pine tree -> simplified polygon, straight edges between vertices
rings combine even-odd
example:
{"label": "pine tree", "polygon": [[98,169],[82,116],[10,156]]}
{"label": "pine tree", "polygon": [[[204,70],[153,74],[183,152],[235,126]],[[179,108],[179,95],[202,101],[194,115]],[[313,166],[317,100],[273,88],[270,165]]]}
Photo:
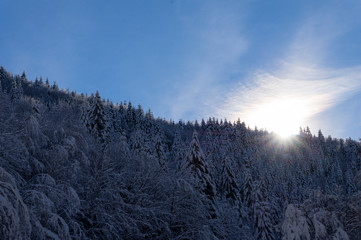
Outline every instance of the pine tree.
{"label": "pine tree", "polygon": [[129,100],[127,107],[127,109],[125,119],[126,125],[129,132],[130,130],[130,132],[134,130],[136,123],[136,116],[135,109],[133,107],[131,102]]}
{"label": "pine tree", "polygon": [[171,149],[171,158],[178,171],[181,171],[183,168],[184,159],[186,154],[185,153],[185,145],[181,137],[180,131],[178,130],[176,130]]}
{"label": "pine tree", "polygon": [[103,104],[100,96],[98,91],[97,91],[92,103],[91,103],[89,111],[88,111],[86,123],[88,126],[89,131],[101,142],[99,143],[103,143],[106,141],[107,135],[107,122]]}
{"label": "pine tree", "polygon": [[58,91],[59,89],[59,88],[56,82],[54,81],[52,88],[53,90]]}
{"label": "pine tree", "polygon": [[262,180],[262,184],[258,184],[258,182],[255,183],[254,200],[253,207],[253,213],[254,224],[256,239],[261,240],[273,240],[274,238],[271,218],[271,214],[270,203],[269,203],[265,187]]}
{"label": "pine tree", "polygon": [[350,196],[356,191],[356,187],[354,181],[353,182],[354,177],[352,173],[352,170],[351,169],[347,169],[346,173],[345,174],[345,182],[346,192],[348,196]]}
{"label": "pine tree", "polygon": [[33,105],[32,109],[32,113],[38,120],[40,117],[40,111],[39,106],[37,102],[36,101]]}
{"label": "pine tree", "polygon": [[208,159],[213,159],[216,152],[217,146],[216,142],[217,142],[216,135],[215,137],[216,131],[216,127],[215,127],[213,122],[212,119],[209,119],[207,123],[206,129],[205,132],[205,147],[206,155]]}
{"label": "pine tree", "polygon": [[318,138],[321,143],[325,143],[325,139],[323,134],[321,130],[319,130],[318,133]]}
{"label": "pine tree", "polygon": [[130,144],[131,150],[136,156],[147,157],[151,156],[151,148],[149,142],[145,137],[146,137],[146,134],[141,130],[136,130],[132,135],[130,139]]}
{"label": "pine tree", "polygon": [[208,165],[206,161],[205,156],[200,146],[196,130],[194,131],[191,143],[190,144],[190,150],[186,158],[186,168],[190,169],[198,186],[197,186],[205,195],[210,201],[211,218],[215,218],[216,216],[215,209],[212,205],[214,204],[215,190],[214,183],[210,174]]}
{"label": "pine tree", "polygon": [[15,78],[17,82],[17,85],[19,93],[19,95],[20,99],[23,95],[23,89],[22,85],[23,81],[23,76],[25,81],[26,79],[26,75],[24,75],[21,77],[18,76],[18,74]]}
{"label": "pine tree", "polygon": [[35,87],[39,87],[40,85],[38,78],[36,76],[35,82],[34,80],[34,85]]}
{"label": "pine tree", "polygon": [[247,155],[244,159],[244,175],[242,192],[243,194],[243,201],[246,206],[246,207],[251,208],[252,204],[252,195],[253,189],[251,169],[250,163],[248,158]]}
{"label": "pine tree", "polygon": [[1,66],[0,69],[0,80],[2,80],[6,78],[7,74],[6,70]]}
{"label": "pine tree", "polygon": [[40,86],[43,86],[44,82],[43,84],[43,80],[41,76],[40,78],[39,83]]}
{"label": "pine tree", "polygon": [[110,111],[112,122],[112,129],[116,132],[123,134],[124,128],[123,130],[122,121],[122,115],[120,113],[119,108],[123,107],[121,105],[120,107],[117,105],[114,107],[112,104],[111,107],[111,111]]}
{"label": "pine tree", "polygon": [[220,188],[223,193],[224,193],[226,198],[230,198],[234,200],[235,201],[239,199],[239,194],[238,196],[239,190],[237,184],[235,180],[234,174],[231,168],[229,160],[225,155],[222,160],[222,164],[221,179]]}
{"label": "pine tree", "polygon": [[21,80],[22,82],[26,82],[27,81],[27,77],[25,72],[24,70],[21,76]]}
{"label": "pine tree", "polygon": [[155,136],[154,142],[155,142],[154,147],[154,151],[153,155],[158,159],[159,166],[160,165],[165,171],[166,167],[167,151],[165,146],[163,134],[159,131],[158,132]]}
{"label": "pine tree", "polygon": [[21,98],[22,94],[21,85],[17,85],[20,83],[15,77],[12,81],[12,85],[10,91],[10,96],[12,100],[19,100]]}
{"label": "pine tree", "polygon": [[200,146],[198,138],[198,135],[196,131],[194,131],[191,143],[190,144],[190,150],[187,156],[186,160],[187,164],[186,167],[191,169],[195,174],[195,176],[199,179],[203,179],[206,175],[208,176],[209,174],[207,162],[206,162],[204,153]]}

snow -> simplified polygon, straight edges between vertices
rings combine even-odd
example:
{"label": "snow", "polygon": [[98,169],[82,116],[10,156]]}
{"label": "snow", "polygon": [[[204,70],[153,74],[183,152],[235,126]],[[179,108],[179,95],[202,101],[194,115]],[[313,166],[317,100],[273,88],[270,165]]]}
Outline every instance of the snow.
{"label": "snow", "polygon": [[235,123],[211,118],[200,123],[167,121],[153,116],[150,110],[144,113],[141,107],[135,108],[131,103],[118,105],[101,99],[99,93],[90,97],[53,88],[39,81],[35,84],[19,76],[10,74],[0,67],[0,78],[2,89],[0,102],[0,239],[172,239],[281,239],[302,240],[317,239],[352,240],[361,237],[361,142],[350,139],[324,138],[322,132],[315,136],[306,128],[287,142],[280,143],[273,135],[261,130],[247,128],[240,120]]}

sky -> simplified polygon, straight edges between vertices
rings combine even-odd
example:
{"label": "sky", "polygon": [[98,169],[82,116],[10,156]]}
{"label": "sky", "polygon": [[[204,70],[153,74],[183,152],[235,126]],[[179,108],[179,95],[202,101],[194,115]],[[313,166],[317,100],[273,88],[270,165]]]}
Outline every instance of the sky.
{"label": "sky", "polygon": [[239,118],[252,128],[256,127],[285,135],[298,132],[300,127],[309,126],[315,135],[320,128],[326,136],[359,139],[361,134],[361,1],[313,1],[207,0],[131,0],[127,1],[71,0],[56,1],[46,0],[0,0],[0,64],[13,74],[20,74],[25,70],[30,81],[41,76],[55,82],[62,88],[90,94],[98,90],[103,98],[110,99],[114,102],[131,101],[133,105],[141,104],[144,110],[150,108],[156,117],[185,121],[213,117],[234,121]]}

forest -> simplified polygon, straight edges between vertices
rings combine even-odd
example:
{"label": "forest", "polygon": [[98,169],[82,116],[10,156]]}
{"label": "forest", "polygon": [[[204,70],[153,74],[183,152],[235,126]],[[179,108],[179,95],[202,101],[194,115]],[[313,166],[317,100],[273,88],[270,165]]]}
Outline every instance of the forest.
{"label": "forest", "polygon": [[98,92],[89,96],[60,88],[55,82],[50,84],[48,79],[27,80],[26,74],[14,75],[1,66],[0,74],[0,239],[175,239],[232,239],[249,240],[256,239],[309,240],[313,239],[356,240],[361,237],[361,143],[357,140],[332,138],[319,131],[315,134],[308,128],[300,129],[299,133],[286,140],[264,130],[252,129],[240,119],[234,122],[212,118],[200,121],[176,122],[155,117],[150,110],[144,111],[141,106],[133,106],[130,100],[117,103],[101,98]]}

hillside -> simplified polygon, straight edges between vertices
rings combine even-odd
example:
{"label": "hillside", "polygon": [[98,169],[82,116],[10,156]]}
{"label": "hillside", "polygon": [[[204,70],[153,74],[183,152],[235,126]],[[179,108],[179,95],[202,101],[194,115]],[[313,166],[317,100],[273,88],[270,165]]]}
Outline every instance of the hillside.
{"label": "hillside", "polygon": [[150,110],[144,112],[141,106],[135,107],[130,102],[114,103],[100,98],[99,93],[90,96],[62,90],[56,85],[40,79],[29,81],[25,74],[15,76],[0,67],[0,178],[0,239],[341,239],[359,239],[361,232],[361,143],[351,139],[336,139],[329,136],[325,138],[321,130],[314,136],[307,127],[288,140],[281,140],[274,134],[250,128],[240,120],[233,122],[211,118],[197,122],[172,122],[154,117]]}

